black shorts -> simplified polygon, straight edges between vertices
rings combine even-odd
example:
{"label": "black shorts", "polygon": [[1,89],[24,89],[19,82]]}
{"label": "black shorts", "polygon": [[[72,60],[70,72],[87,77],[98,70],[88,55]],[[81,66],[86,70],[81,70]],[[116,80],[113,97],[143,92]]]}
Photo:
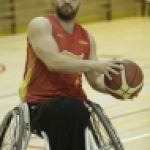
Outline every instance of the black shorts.
{"label": "black shorts", "polygon": [[28,104],[30,113],[31,128],[31,132],[32,132],[40,136],[41,136],[41,131],[45,131],[48,136],[51,150],[85,150],[85,129],[88,125],[89,124],[90,114],[88,110],[85,106],[83,102],[76,98],[72,97],[62,97],[58,98],[54,98],[38,104]]}

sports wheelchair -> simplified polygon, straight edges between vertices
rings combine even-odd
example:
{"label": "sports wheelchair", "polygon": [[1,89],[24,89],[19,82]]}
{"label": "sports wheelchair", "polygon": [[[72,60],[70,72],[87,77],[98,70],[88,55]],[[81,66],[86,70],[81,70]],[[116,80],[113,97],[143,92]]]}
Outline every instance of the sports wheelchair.
{"label": "sports wheelchair", "polygon": [[[91,101],[87,100],[85,103],[86,107],[87,107],[91,114],[90,119],[90,124],[85,130],[85,138],[86,150],[124,150],[124,148],[120,139],[111,123],[109,119],[102,108],[97,104]],[[12,110],[7,113],[2,122],[0,126],[0,150],[27,150],[27,149],[31,134],[30,129],[30,125],[29,112],[28,107],[26,103],[23,103],[16,107]],[[49,150],[49,147],[48,138],[45,132],[41,132],[42,135],[45,143],[45,150]]]}

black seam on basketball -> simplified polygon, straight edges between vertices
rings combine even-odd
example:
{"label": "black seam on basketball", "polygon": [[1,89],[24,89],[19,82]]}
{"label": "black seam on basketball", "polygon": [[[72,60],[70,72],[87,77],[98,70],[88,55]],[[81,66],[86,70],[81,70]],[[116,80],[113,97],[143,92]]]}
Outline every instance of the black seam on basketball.
{"label": "black seam on basketball", "polygon": [[[121,88],[121,85],[119,87],[117,83],[112,80],[112,81],[118,88],[119,89],[120,87],[120,90],[124,92],[125,94],[129,89],[125,91]],[[123,83],[122,79],[121,77],[121,80]],[[129,94],[128,92],[127,94]]]}
{"label": "black seam on basketball", "polygon": [[[130,93],[127,92],[129,91],[130,87],[127,90],[124,91],[123,89],[121,88],[122,84],[120,84],[120,86],[119,87],[117,83],[112,80],[113,83],[118,87],[118,90],[120,88],[120,89],[124,93],[120,96],[123,97],[124,94],[127,94],[130,95]],[[123,82],[122,76],[121,76],[121,83]],[[125,70],[125,76],[127,76],[127,74],[126,74],[126,69],[124,69]],[[136,72],[137,72],[137,67],[136,67]],[[128,83],[127,83],[128,84]],[[129,85],[128,86],[129,86]]]}
{"label": "black seam on basketball", "polygon": [[125,93],[130,94],[126,92],[129,90],[124,91],[122,88],[121,88],[119,89]]}
{"label": "black seam on basketball", "polygon": [[126,94],[130,95],[130,93],[128,93],[128,90],[131,88],[130,87],[126,90],[127,91],[121,90],[125,92],[122,94],[122,98],[124,94]]}
{"label": "black seam on basketball", "polygon": [[119,88],[117,89],[121,88],[121,84],[120,87],[113,79],[112,82]]}
{"label": "black seam on basketball", "polygon": [[134,82],[136,78],[137,74],[137,70],[138,70],[136,65],[136,68],[133,79],[130,86],[132,87],[132,85]]}
{"label": "black seam on basketball", "polygon": [[[125,92],[122,88],[121,91],[123,91],[122,96],[121,94],[122,98],[124,94],[126,94],[130,95],[130,93],[128,93],[128,92],[130,88],[130,86]],[[132,83],[131,81],[131,86],[133,84],[136,77],[137,71],[137,65],[136,67],[134,77]],[[125,71],[125,76],[127,76],[126,72],[126,68]],[[129,86],[128,82],[126,82],[128,85]],[[122,81],[122,80],[121,79],[121,81]],[[121,84],[122,84],[122,83],[121,82]]]}

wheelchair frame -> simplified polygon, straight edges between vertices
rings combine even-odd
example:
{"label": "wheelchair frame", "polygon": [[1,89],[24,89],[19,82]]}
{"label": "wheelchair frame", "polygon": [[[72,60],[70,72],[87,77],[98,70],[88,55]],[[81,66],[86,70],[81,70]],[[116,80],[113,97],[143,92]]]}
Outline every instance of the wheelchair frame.
{"label": "wheelchair frame", "polygon": [[[88,100],[86,101],[85,102],[85,106],[87,107],[91,114],[90,121],[90,125],[85,130],[85,144],[86,150],[97,150],[95,149],[102,150],[108,150],[113,147],[114,149],[112,150],[124,150],[122,143],[116,131],[112,125],[109,119],[102,108],[97,104]],[[12,147],[11,150],[27,150],[27,148],[30,138],[31,134],[30,129],[29,109],[28,108],[27,103],[21,103],[19,106],[8,112],[3,121],[0,127],[0,150],[1,148],[3,139],[7,130],[9,123],[11,120],[12,119],[16,120],[16,124],[17,124],[17,119],[13,119],[18,117],[16,116],[19,116],[19,140],[16,142],[18,143],[16,149],[13,149],[13,145],[11,144]],[[108,143],[102,138],[104,138],[100,130],[99,124],[96,123],[95,117],[98,118],[99,121],[105,130],[106,134],[108,137],[110,141]],[[50,150],[48,140],[48,138],[45,132],[43,130],[41,133],[43,137],[46,149],[46,150]]]}
{"label": "wheelchair frame", "polygon": [[[5,135],[8,131],[12,133],[9,134],[11,134],[13,139],[11,139],[10,143],[5,143],[5,145],[11,145],[11,147],[17,149],[15,150],[20,150],[22,146],[22,139],[23,131],[23,127],[24,123],[23,125],[24,120],[23,113],[22,109],[19,107],[15,107],[15,108],[7,113],[0,127],[0,149],[2,146],[4,138],[5,140]],[[14,128],[13,133],[12,131],[9,127],[11,124],[14,124]],[[16,137],[18,137],[17,144],[16,143]],[[17,134],[17,130],[18,128],[18,132]],[[19,123],[19,127],[18,125]]]}

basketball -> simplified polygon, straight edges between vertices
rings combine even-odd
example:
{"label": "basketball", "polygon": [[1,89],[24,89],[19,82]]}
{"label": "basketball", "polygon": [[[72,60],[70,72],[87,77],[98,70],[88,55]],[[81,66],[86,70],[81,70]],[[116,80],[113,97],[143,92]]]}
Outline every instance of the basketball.
{"label": "basketball", "polygon": [[109,80],[105,75],[104,77],[104,81],[106,88],[110,94],[114,97],[118,99],[126,100],[127,99],[131,99],[133,97],[138,95],[138,94],[141,90],[143,86],[144,80],[142,69],[134,62],[129,60],[125,60],[124,59],[125,63],[120,65],[123,65],[123,69],[121,70],[120,71],[119,75],[114,74],[110,73],[112,80]]}

